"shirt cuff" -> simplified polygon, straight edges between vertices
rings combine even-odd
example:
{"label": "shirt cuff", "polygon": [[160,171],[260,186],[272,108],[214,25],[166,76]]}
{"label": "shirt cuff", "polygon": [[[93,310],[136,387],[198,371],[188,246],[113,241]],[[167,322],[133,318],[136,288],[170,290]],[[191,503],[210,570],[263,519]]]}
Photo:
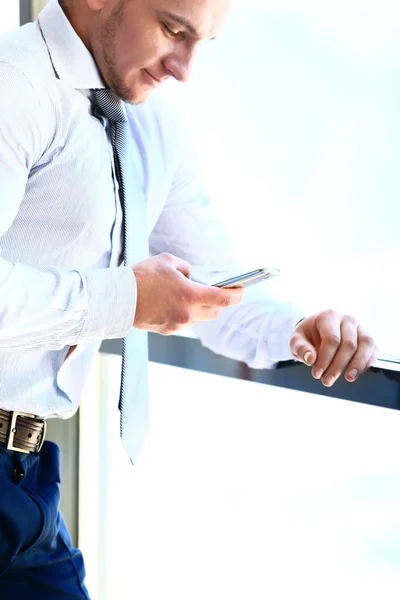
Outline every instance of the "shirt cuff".
{"label": "shirt cuff", "polygon": [[264,339],[267,347],[266,352],[269,359],[275,362],[290,360],[295,360],[290,350],[290,340],[296,326],[304,318],[299,314],[292,314],[279,314],[273,319],[268,332]]}
{"label": "shirt cuff", "polygon": [[98,269],[85,272],[88,295],[88,306],[82,329],[79,335],[77,342],[85,340],[122,338],[129,332],[133,325],[134,317],[136,309],[137,293],[136,279],[131,267],[114,267],[116,268]]}

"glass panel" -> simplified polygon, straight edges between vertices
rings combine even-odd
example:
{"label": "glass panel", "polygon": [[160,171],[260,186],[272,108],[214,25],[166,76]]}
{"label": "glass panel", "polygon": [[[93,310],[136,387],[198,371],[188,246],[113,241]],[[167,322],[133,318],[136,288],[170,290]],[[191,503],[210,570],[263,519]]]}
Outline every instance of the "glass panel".
{"label": "glass panel", "polygon": [[[399,412],[156,364],[150,364],[151,402],[151,433],[136,465],[132,468],[119,442],[117,405],[120,359],[114,356],[102,356],[99,365],[101,440],[98,444],[93,411],[82,424],[83,443],[91,447],[81,485],[81,523],[87,530],[80,542],[87,556],[89,583],[98,577],[99,600],[134,597],[143,600],[172,597],[176,600],[229,598],[233,600],[254,600],[298,598],[351,600],[355,598],[397,600],[400,581],[400,514],[400,468],[398,458],[398,435],[400,419]],[[100,526],[92,538],[89,527],[97,510],[96,501],[101,506],[94,526]],[[97,458],[101,481],[95,484]]]}
{"label": "glass panel", "polygon": [[356,314],[377,336],[382,351],[400,355],[400,328],[397,316],[400,294],[397,278],[399,260],[400,184],[397,161],[400,149],[399,80],[400,55],[398,44],[400,24],[398,4],[387,1],[367,4],[354,0],[325,3],[311,1],[241,0],[232,12],[218,40],[204,44],[191,82],[183,87],[172,82],[165,91],[179,107],[197,141],[208,190],[217,203],[219,211],[237,241],[238,250],[251,269],[265,265],[278,265],[282,272],[279,294],[286,298],[295,299],[310,310],[332,307]]}
{"label": "glass panel", "polygon": [[[80,512],[81,544],[87,558],[89,588],[98,600],[117,598],[231,599],[282,600],[287,598],[397,600],[400,577],[399,534],[400,469],[398,458],[399,412],[160,365],[151,364],[151,434],[136,465],[132,468],[119,442],[117,406],[120,358],[100,356],[95,385],[99,396],[87,393],[82,403]],[[171,83],[166,90],[188,123],[199,146],[206,184],[250,269],[269,263],[282,268],[281,298],[295,298],[312,309],[332,306],[356,313],[372,330],[379,332],[382,352],[400,354],[397,309],[400,298],[397,281],[398,261],[399,184],[397,163],[399,132],[398,95],[398,8],[387,1],[376,5],[340,0],[329,5],[308,1],[238,1],[219,41],[204,45],[192,82],[183,87]]]}

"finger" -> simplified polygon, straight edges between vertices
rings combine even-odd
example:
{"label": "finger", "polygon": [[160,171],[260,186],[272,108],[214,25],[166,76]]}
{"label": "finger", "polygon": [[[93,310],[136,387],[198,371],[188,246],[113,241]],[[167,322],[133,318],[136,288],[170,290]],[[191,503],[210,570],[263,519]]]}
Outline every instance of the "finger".
{"label": "finger", "polygon": [[175,259],[177,260],[173,262],[173,266],[181,273],[187,278],[190,279],[191,277],[191,265],[187,262],[181,259]]}
{"label": "finger", "polygon": [[240,302],[243,296],[243,288],[219,288],[212,286],[208,286],[192,282],[193,288],[196,294],[196,301],[203,306],[208,306],[225,308]]}
{"label": "finger", "polygon": [[350,382],[354,382],[359,376],[361,374],[365,373],[376,360],[378,355],[378,349],[376,346],[374,341],[365,330],[359,328],[358,333],[359,347],[357,351],[348,366],[345,373],[345,379]]}
{"label": "finger", "polygon": [[190,320],[185,323],[180,324],[176,324],[176,330],[180,330],[190,328],[200,322],[207,321],[211,321],[216,319],[220,314],[223,310],[223,308],[219,308],[207,306],[202,306],[190,316]]}
{"label": "finger", "polygon": [[325,313],[316,319],[316,326],[320,339],[320,344],[312,371],[313,378],[320,379],[331,363],[341,343],[341,316],[337,313],[331,313]]}
{"label": "finger", "polygon": [[170,253],[165,252],[154,257],[154,258],[162,262],[166,267],[173,268],[181,272],[185,277],[190,279],[191,273],[191,265],[186,261]]}
{"label": "finger", "polygon": [[375,348],[371,355],[370,359],[368,360],[367,364],[364,369],[360,371],[360,375],[365,373],[371,367],[372,367],[378,358],[379,354],[379,350],[377,346],[375,346]]}
{"label": "finger", "polygon": [[[358,351],[359,346],[358,335],[358,323],[351,317],[344,317],[340,329],[340,344],[331,362],[325,371],[321,379],[322,383],[327,387],[332,386],[346,368]],[[369,351],[368,358],[370,355]]]}
{"label": "finger", "polygon": [[209,321],[214,320],[220,315],[224,308],[213,307],[207,306],[201,306],[192,316],[191,326],[197,322],[202,321]]}

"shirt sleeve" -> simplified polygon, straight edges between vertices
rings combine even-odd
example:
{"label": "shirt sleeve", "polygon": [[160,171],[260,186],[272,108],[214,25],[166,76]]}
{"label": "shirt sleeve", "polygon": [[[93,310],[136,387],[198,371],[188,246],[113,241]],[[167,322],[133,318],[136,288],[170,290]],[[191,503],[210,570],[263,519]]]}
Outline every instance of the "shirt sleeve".
{"label": "shirt sleeve", "polygon": [[[68,271],[49,265],[35,267],[5,260],[1,255],[1,238],[13,223],[22,201],[30,173],[51,142],[52,134],[48,112],[28,79],[14,66],[0,61],[0,80],[3,91],[0,95],[0,197],[1,207],[0,230],[0,350],[7,351],[36,348],[56,350],[85,341],[120,337],[126,334],[132,326],[136,302],[136,282],[131,268],[97,269],[85,272],[78,270]],[[12,93],[3,92],[12,89]]]}
{"label": "shirt sleeve", "polygon": [[[192,267],[192,279],[211,284],[252,269],[245,267],[238,258],[233,244],[216,214],[201,184],[200,171],[195,150],[186,131],[175,126],[175,132],[179,131],[180,152],[168,198],[150,237],[150,247],[152,254],[169,252],[188,261]],[[252,368],[272,368],[278,361],[293,359],[289,347],[289,341],[295,325],[305,314],[292,303],[282,304],[276,296],[268,291],[268,282],[247,288],[241,303],[224,310],[216,320],[198,323],[193,330],[204,345],[216,353],[245,362]]]}

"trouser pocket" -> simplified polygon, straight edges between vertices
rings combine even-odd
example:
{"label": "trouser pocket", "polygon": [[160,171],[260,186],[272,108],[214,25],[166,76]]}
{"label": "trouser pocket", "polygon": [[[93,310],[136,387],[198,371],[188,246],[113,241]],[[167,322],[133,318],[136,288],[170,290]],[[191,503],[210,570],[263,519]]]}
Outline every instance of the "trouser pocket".
{"label": "trouser pocket", "polygon": [[[0,576],[11,567],[16,558],[37,550],[39,546],[50,545],[57,534],[59,495],[59,451],[56,445],[46,441],[40,455],[29,455],[24,464],[24,477],[15,484],[10,473],[10,469],[0,469]],[[9,459],[14,460],[10,455]]]}
{"label": "trouser pocket", "polygon": [[11,566],[17,555],[33,546],[40,537],[44,526],[44,519],[42,511],[37,504],[26,492],[20,485],[17,485],[5,477],[0,472],[0,576]]}

